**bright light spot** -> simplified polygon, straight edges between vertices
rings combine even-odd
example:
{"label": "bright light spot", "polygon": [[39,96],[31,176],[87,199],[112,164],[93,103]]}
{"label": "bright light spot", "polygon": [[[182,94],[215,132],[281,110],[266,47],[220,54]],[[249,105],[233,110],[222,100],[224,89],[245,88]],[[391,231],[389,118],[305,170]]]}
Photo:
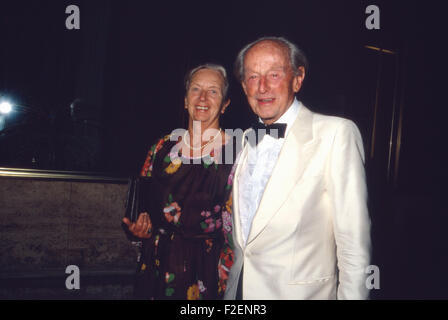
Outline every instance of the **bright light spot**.
{"label": "bright light spot", "polygon": [[11,103],[7,102],[1,102],[0,105],[0,113],[5,114],[7,114],[11,112],[12,111],[12,107]]}

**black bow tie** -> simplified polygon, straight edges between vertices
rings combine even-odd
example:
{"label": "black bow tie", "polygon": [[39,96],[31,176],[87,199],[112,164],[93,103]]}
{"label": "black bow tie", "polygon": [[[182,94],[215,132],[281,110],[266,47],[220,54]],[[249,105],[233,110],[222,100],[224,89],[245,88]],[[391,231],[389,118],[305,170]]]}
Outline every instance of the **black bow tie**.
{"label": "black bow tie", "polygon": [[255,131],[255,141],[253,141],[254,139],[249,139],[249,143],[255,142],[256,146],[263,138],[265,134],[267,134],[277,139],[280,138],[284,138],[286,130],[287,124],[283,123],[274,123],[269,125],[265,125],[258,121],[252,125],[252,129]]}

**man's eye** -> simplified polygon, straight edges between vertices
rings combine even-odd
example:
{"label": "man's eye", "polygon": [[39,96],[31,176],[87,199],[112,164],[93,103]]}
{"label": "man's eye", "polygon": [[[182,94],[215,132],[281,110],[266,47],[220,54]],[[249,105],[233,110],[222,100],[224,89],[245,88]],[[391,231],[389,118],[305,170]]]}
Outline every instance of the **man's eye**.
{"label": "man's eye", "polygon": [[276,77],[277,79],[279,75],[277,73],[273,73],[272,72],[271,77],[275,79]]}

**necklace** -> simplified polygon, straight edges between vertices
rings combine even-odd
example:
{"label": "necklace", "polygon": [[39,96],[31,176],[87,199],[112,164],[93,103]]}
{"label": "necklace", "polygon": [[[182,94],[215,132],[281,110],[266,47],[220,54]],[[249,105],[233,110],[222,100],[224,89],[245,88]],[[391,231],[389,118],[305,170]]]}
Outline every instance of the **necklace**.
{"label": "necklace", "polygon": [[188,129],[184,134],[183,139],[186,145],[190,148],[195,151],[200,150],[201,150],[216,140],[216,139],[222,130],[221,128],[220,128],[217,135],[216,135],[210,140],[207,143],[200,147],[196,147],[190,146],[191,145],[187,142],[186,135],[188,133]]}

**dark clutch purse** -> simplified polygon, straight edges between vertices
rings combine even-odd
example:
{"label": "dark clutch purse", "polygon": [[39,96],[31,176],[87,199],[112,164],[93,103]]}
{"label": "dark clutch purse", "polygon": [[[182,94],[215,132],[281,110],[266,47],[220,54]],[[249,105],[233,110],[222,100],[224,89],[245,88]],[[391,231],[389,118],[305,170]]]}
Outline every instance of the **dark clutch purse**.
{"label": "dark clutch purse", "polygon": [[128,188],[125,206],[125,216],[132,222],[136,222],[140,213],[147,212],[149,213],[149,200],[151,193],[151,183],[152,179],[148,177],[137,176],[129,178]]}
{"label": "dark clutch purse", "polygon": [[[141,213],[146,212],[150,213],[149,207],[149,203],[151,195],[151,184],[152,179],[148,177],[134,176],[129,179],[127,194],[125,205],[125,216],[133,223],[135,223]],[[127,225],[122,221],[122,227],[127,237],[131,241],[140,241],[142,240],[133,235],[129,230]]]}

